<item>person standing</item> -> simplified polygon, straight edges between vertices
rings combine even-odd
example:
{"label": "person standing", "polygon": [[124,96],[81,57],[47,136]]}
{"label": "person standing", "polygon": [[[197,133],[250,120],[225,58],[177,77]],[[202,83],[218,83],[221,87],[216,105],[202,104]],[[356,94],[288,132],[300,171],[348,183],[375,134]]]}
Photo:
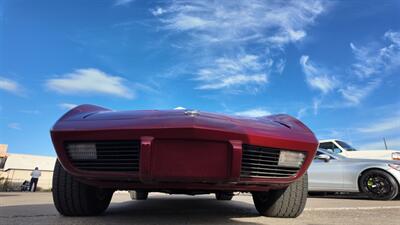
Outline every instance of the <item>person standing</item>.
{"label": "person standing", "polygon": [[41,172],[38,167],[34,167],[36,168],[31,172],[31,178],[29,190],[33,192],[35,192],[37,187],[38,180],[41,175]]}

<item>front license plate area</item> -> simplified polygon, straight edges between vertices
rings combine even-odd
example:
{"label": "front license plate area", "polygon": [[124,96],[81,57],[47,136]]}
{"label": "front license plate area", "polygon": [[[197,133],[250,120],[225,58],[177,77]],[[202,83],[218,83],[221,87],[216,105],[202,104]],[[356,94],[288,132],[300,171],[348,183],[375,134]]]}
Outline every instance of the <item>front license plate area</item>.
{"label": "front license plate area", "polygon": [[209,182],[216,181],[216,182],[227,179],[229,172],[231,157],[229,149],[229,144],[224,142],[201,141],[189,140],[154,140],[152,144],[151,165],[151,176],[153,180],[160,181],[164,181],[185,182],[190,181]]}

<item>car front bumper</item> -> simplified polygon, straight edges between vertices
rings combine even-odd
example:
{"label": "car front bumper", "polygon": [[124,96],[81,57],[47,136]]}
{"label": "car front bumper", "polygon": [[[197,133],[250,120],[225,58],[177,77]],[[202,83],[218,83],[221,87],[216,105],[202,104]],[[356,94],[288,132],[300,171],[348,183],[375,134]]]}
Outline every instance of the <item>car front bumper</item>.
{"label": "car front bumper", "polygon": [[[232,134],[215,131],[196,129],[174,129],[169,132],[165,130],[145,130],[115,130],[93,131],[89,130],[71,131],[52,131],[52,138],[59,160],[63,166],[70,174],[84,182],[101,187],[117,189],[136,189],[159,190],[167,189],[184,190],[221,190],[244,191],[264,191],[272,188],[279,189],[290,184],[302,176],[309,166],[315,154],[316,144],[299,140],[288,140],[270,137],[247,136],[242,134]],[[77,142],[114,141],[112,140],[138,140],[140,152],[137,170],[127,171],[94,171],[81,169],[73,163],[66,147],[66,143]],[[296,172],[289,176],[245,176],[243,165],[244,145],[251,144],[259,146],[272,146],[271,150],[282,149],[305,153],[305,158],[300,168],[296,169]],[[269,167],[258,169],[270,171]],[[151,134],[141,137],[142,133]],[[261,155],[261,159],[268,159]]]}

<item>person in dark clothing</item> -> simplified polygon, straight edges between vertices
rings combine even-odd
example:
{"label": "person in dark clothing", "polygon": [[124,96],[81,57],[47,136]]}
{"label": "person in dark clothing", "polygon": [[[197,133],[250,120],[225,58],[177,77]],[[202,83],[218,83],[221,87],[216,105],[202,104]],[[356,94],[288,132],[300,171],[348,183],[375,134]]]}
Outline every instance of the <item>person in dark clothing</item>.
{"label": "person in dark clothing", "polygon": [[37,166],[31,173],[31,178],[29,190],[33,192],[35,192],[37,187],[38,180],[41,175],[41,172]]}

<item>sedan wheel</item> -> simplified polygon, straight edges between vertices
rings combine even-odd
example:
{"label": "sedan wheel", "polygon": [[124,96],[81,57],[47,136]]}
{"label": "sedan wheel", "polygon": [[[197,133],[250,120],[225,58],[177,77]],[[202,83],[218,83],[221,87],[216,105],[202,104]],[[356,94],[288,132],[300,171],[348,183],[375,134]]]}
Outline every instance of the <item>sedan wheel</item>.
{"label": "sedan wheel", "polygon": [[369,170],[362,175],[360,179],[359,185],[362,192],[367,194],[371,199],[378,200],[392,200],[398,195],[399,191],[399,187],[395,179],[391,175],[386,172],[379,170]]}

